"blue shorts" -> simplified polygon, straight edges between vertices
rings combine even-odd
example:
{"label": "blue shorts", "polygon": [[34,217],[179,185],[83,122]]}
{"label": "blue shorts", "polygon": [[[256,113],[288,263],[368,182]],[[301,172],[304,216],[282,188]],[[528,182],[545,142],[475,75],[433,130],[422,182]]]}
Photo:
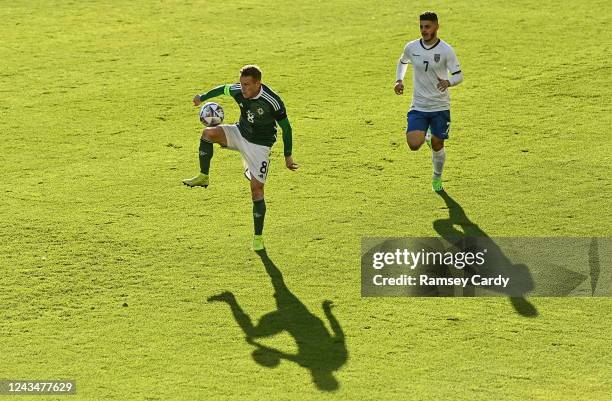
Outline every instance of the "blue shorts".
{"label": "blue shorts", "polygon": [[449,139],[450,123],[451,122],[450,115],[450,110],[431,112],[425,112],[414,110],[410,110],[407,115],[407,132],[416,131],[421,131],[426,132],[430,127],[432,135],[444,140]]}

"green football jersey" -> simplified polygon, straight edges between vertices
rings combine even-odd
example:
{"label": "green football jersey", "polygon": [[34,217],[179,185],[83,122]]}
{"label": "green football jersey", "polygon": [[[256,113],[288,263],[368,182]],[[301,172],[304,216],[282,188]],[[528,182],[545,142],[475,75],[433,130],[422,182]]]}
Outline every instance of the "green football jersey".
{"label": "green football jersey", "polygon": [[237,125],[243,137],[247,140],[252,143],[271,147],[276,140],[277,135],[276,122],[282,120],[287,117],[285,107],[283,102],[279,96],[264,84],[261,85],[261,89],[258,95],[250,99],[245,98],[242,94],[240,83],[224,85],[224,93],[233,97],[240,107],[241,115]]}

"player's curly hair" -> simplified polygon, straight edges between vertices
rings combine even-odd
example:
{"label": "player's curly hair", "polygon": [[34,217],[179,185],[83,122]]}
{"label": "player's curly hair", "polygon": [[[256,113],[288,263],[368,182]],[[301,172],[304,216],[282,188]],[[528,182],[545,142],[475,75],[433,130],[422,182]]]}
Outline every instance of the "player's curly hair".
{"label": "player's curly hair", "polygon": [[419,16],[419,19],[422,21],[429,21],[438,22],[438,18],[436,13],[431,11],[426,11]]}
{"label": "player's curly hair", "polygon": [[261,81],[262,76],[262,72],[260,68],[256,65],[246,65],[241,68],[240,72],[240,76],[243,77],[249,76],[256,80],[257,81]]}

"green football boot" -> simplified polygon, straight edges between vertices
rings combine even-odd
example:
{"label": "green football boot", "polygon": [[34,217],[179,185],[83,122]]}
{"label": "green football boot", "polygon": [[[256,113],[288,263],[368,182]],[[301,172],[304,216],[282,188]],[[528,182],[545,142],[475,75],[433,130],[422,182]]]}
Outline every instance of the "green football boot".
{"label": "green football boot", "polygon": [[209,184],[209,176],[205,174],[201,173],[198,174],[198,175],[192,178],[182,180],[183,184],[190,187],[196,187],[198,186],[206,188]]}
{"label": "green football boot", "polygon": [[263,241],[263,236],[261,235],[254,235],[253,237],[252,246],[252,250],[257,251],[261,251],[265,249],[265,247]]}
{"label": "green football boot", "polygon": [[432,187],[433,191],[438,192],[444,191],[443,190],[442,182],[441,178],[433,178],[432,181]]}

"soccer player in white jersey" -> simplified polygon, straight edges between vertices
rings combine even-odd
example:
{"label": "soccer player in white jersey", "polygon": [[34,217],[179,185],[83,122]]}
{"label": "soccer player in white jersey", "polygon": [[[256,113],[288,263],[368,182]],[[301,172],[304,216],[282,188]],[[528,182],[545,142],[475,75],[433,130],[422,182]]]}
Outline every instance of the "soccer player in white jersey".
{"label": "soccer player in white jersey", "polygon": [[420,30],[422,38],[407,43],[397,65],[394,92],[399,95],[403,94],[404,88],[403,80],[409,62],[413,67],[413,98],[407,117],[407,126],[406,135],[409,148],[414,151],[418,150],[426,140],[432,151],[433,172],[432,187],[434,191],[439,192],[443,190],[441,177],[446,156],[444,142],[449,137],[450,123],[450,100],[448,87],[457,85],[463,81],[463,77],[459,63],[452,47],[437,37],[437,32],[439,27],[437,15],[432,12],[426,12],[420,15]]}

